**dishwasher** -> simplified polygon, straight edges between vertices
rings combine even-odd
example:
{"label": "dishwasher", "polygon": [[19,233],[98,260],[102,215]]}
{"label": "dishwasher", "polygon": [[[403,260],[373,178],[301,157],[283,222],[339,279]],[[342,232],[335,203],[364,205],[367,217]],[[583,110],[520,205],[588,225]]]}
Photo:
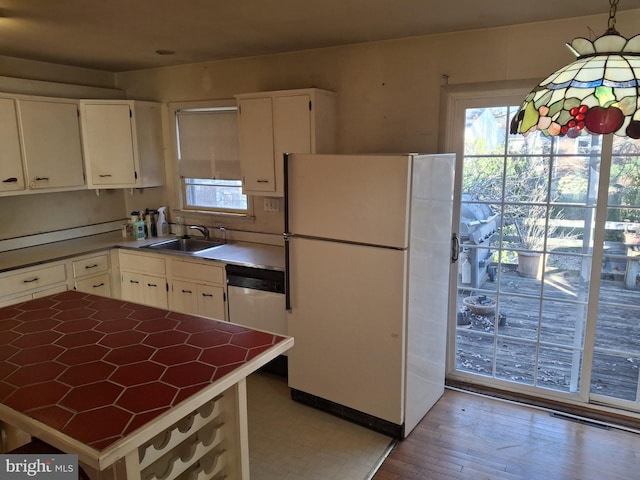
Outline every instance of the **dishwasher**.
{"label": "dishwasher", "polygon": [[252,328],[271,332],[287,336],[287,320],[285,308],[285,289],[284,272],[275,270],[226,264],[228,304],[228,317],[229,321]]}

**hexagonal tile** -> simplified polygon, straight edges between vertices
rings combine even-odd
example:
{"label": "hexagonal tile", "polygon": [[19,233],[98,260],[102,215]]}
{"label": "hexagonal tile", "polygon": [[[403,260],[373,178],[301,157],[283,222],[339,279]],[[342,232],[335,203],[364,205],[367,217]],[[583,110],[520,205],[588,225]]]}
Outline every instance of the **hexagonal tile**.
{"label": "hexagonal tile", "polygon": [[136,331],[126,331],[122,332],[117,332],[106,334],[104,336],[99,342],[100,344],[108,347],[115,348],[130,345],[134,345],[139,343],[147,336],[144,333]]}
{"label": "hexagonal tile", "polygon": [[80,412],[113,404],[125,388],[108,381],[102,381],[96,383],[78,386],[69,391],[57,404],[74,410]]}
{"label": "hexagonal tile", "polygon": [[16,390],[3,401],[4,404],[19,411],[28,411],[33,408],[40,407],[43,405],[52,405],[57,404],[60,399],[67,393],[69,387],[55,381],[50,381],[32,385],[27,385]]}
{"label": "hexagonal tile", "polygon": [[257,346],[268,345],[272,345],[274,338],[272,334],[264,332],[256,331],[247,331],[240,333],[234,334],[230,342],[231,344],[240,346],[248,348]]}
{"label": "hexagonal tile", "polygon": [[53,343],[63,335],[61,333],[53,331],[39,331],[37,332],[29,333],[22,335],[10,342],[17,347],[26,348],[43,344],[48,344]]}
{"label": "hexagonal tile", "polygon": [[27,365],[7,376],[4,380],[18,387],[22,387],[27,385],[34,384],[55,380],[66,367],[58,363],[52,362],[48,362],[43,364]]}
{"label": "hexagonal tile", "polygon": [[100,341],[104,335],[104,334],[94,331],[83,331],[79,332],[69,333],[63,336],[55,342],[58,345],[70,348],[76,347],[84,345],[98,343],[99,339]]}
{"label": "hexagonal tile", "polygon": [[128,316],[129,318],[143,321],[156,320],[160,320],[165,318],[167,311],[151,307],[147,307],[149,308],[135,310],[131,312]]}
{"label": "hexagonal tile", "polygon": [[[213,330],[217,328],[219,324],[209,319],[197,317],[185,317],[180,323],[177,329],[183,331],[190,333],[202,332],[207,331]],[[172,312],[171,316],[178,315]]]}
{"label": "hexagonal tile", "polygon": [[160,383],[150,383],[142,385],[128,387],[119,400],[118,405],[125,409],[136,413],[140,413],[150,411],[170,405],[178,390],[178,389],[172,386]]}
{"label": "hexagonal tile", "polygon": [[118,438],[134,415],[117,406],[111,405],[108,406],[77,414],[71,419],[65,427],[65,433],[91,446],[96,442],[103,441],[110,438]]}
{"label": "hexagonal tile", "polygon": [[168,366],[197,360],[202,352],[202,349],[187,345],[176,345],[158,349],[155,354],[151,358],[152,361],[158,362]]}
{"label": "hexagonal tile", "polygon": [[30,416],[47,424],[56,429],[62,429],[73,415],[73,413],[56,405],[52,405],[41,408],[32,409],[30,412]]}
{"label": "hexagonal tile", "polygon": [[[55,345],[44,345],[35,347],[27,348],[20,350],[10,357],[8,359],[12,362],[22,365],[28,365],[40,363],[53,360],[66,351],[62,347]],[[4,346],[0,351],[1,351],[10,346]]]}
{"label": "hexagonal tile", "polygon": [[58,303],[50,298],[43,297],[43,298],[36,299],[28,302],[24,302],[16,305],[15,308],[22,310],[22,311],[37,310],[50,308],[54,306]]}
{"label": "hexagonal tile", "polygon": [[55,360],[67,365],[75,365],[87,363],[102,359],[109,351],[109,349],[103,346],[90,344],[90,345],[81,346],[67,349]]}
{"label": "hexagonal tile", "polygon": [[160,378],[166,369],[166,367],[152,362],[141,362],[117,367],[117,368],[110,377],[110,380],[121,385],[126,386],[138,385],[151,382]]}
{"label": "hexagonal tile", "polygon": [[163,318],[150,321],[144,321],[139,324],[138,330],[149,333],[173,330],[177,326],[179,322],[168,318]]}
{"label": "hexagonal tile", "polygon": [[183,344],[188,337],[188,333],[173,330],[169,331],[165,331],[161,332],[151,333],[146,337],[142,343],[148,345],[158,348],[167,346]]}
{"label": "hexagonal tile", "polygon": [[61,311],[53,317],[59,320],[72,320],[81,319],[89,317],[95,313],[95,311],[90,309],[84,308],[76,308],[74,309]]}
{"label": "hexagonal tile", "polygon": [[45,331],[50,330],[57,326],[60,322],[51,318],[57,313],[53,310],[47,310],[43,309],[41,310],[37,310],[24,312],[17,317],[25,322],[13,329],[17,332],[22,333]]}
{"label": "hexagonal tile", "polygon": [[80,319],[82,320],[65,321],[56,326],[54,329],[59,332],[66,333],[76,332],[89,330],[93,328],[100,323],[99,321],[86,319]]}
{"label": "hexagonal tile", "polygon": [[210,331],[207,331],[200,333],[197,335],[191,335],[186,343],[189,344],[200,347],[210,347],[224,345],[229,343],[232,337],[231,333],[214,330]]}
{"label": "hexagonal tile", "polygon": [[59,381],[72,386],[76,386],[96,382],[107,379],[117,367],[102,361],[95,361],[97,362],[92,362],[68,367],[58,378]]}
{"label": "hexagonal tile", "polygon": [[190,363],[169,367],[161,378],[161,380],[177,387],[184,387],[195,384],[202,384],[211,381],[215,373],[216,367],[199,363]]}
{"label": "hexagonal tile", "polygon": [[21,337],[22,335],[12,331],[7,331],[3,332],[0,332],[0,345],[4,345],[8,344]]}
{"label": "hexagonal tile", "polygon": [[18,348],[12,345],[0,345],[0,360],[5,360],[9,358],[18,352],[20,352]]}
{"label": "hexagonal tile", "polygon": [[98,310],[92,314],[91,318],[99,320],[114,320],[121,319],[123,314],[122,308],[115,308],[107,308]]}
{"label": "hexagonal tile", "polygon": [[123,365],[140,362],[149,359],[156,350],[152,348],[144,345],[133,345],[112,349],[104,358],[104,360],[119,365]]}
{"label": "hexagonal tile", "polygon": [[207,363],[218,366],[233,364],[245,360],[248,350],[244,348],[232,345],[224,345],[222,346],[205,349],[200,358],[201,361]]}
{"label": "hexagonal tile", "polygon": [[125,318],[115,319],[111,321],[106,322],[102,322],[95,327],[96,330],[107,333],[111,333],[121,331],[126,331],[134,329],[138,323],[136,320]]}

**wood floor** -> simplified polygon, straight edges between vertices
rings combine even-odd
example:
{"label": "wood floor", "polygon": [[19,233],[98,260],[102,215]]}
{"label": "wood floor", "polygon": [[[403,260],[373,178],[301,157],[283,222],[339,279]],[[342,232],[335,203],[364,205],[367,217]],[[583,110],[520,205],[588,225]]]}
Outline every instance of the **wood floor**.
{"label": "wood floor", "polygon": [[640,435],[626,431],[587,424],[554,416],[550,412],[455,390],[446,390],[444,395],[410,435],[396,446],[374,476],[374,480],[574,480],[635,480],[640,478]]}

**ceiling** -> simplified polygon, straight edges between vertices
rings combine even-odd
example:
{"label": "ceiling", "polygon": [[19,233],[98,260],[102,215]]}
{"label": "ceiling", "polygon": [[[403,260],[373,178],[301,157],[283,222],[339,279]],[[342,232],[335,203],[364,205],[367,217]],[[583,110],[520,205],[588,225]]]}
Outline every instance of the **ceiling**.
{"label": "ceiling", "polygon": [[[607,0],[439,0],[81,0],[0,0],[0,55],[36,60],[116,72],[339,45],[507,25],[609,12]],[[620,0],[619,11],[637,7],[636,0]],[[599,36],[607,27],[603,25],[590,26]],[[158,55],[157,50],[173,50],[173,55]]]}

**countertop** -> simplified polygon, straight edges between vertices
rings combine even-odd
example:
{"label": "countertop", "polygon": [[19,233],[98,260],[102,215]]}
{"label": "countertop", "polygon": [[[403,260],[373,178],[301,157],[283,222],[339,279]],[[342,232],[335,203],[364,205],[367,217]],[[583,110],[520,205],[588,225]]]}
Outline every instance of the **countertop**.
{"label": "countertop", "polygon": [[[110,232],[51,243],[4,252],[0,252],[0,273],[20,268],[32,266],[114,248],[138,249],[147,245],[175,237],[171,236],[154,238],[138,241],[123,238],[120,232]],[[256,243],[232,241],[208,252],[188,255],[176,252],[156,250],[152,252],[200,259],[205,259],[247,266],[252,266],[285,271],[284,248],[280,246]]]}
{"label": "countertop", "polygon": [[73,291],[68,291],[39,299],[0,308],[0,414],[5,421],[11,419],[22,425],[41,429],[55,440],[69,438],[102,453],[123,447],[127,438],[141,427],[184,407],[186,400],[199,396],[213,397],[220,394],[216,389],[227,388],[290,347],[293,339],[225,322]]}

